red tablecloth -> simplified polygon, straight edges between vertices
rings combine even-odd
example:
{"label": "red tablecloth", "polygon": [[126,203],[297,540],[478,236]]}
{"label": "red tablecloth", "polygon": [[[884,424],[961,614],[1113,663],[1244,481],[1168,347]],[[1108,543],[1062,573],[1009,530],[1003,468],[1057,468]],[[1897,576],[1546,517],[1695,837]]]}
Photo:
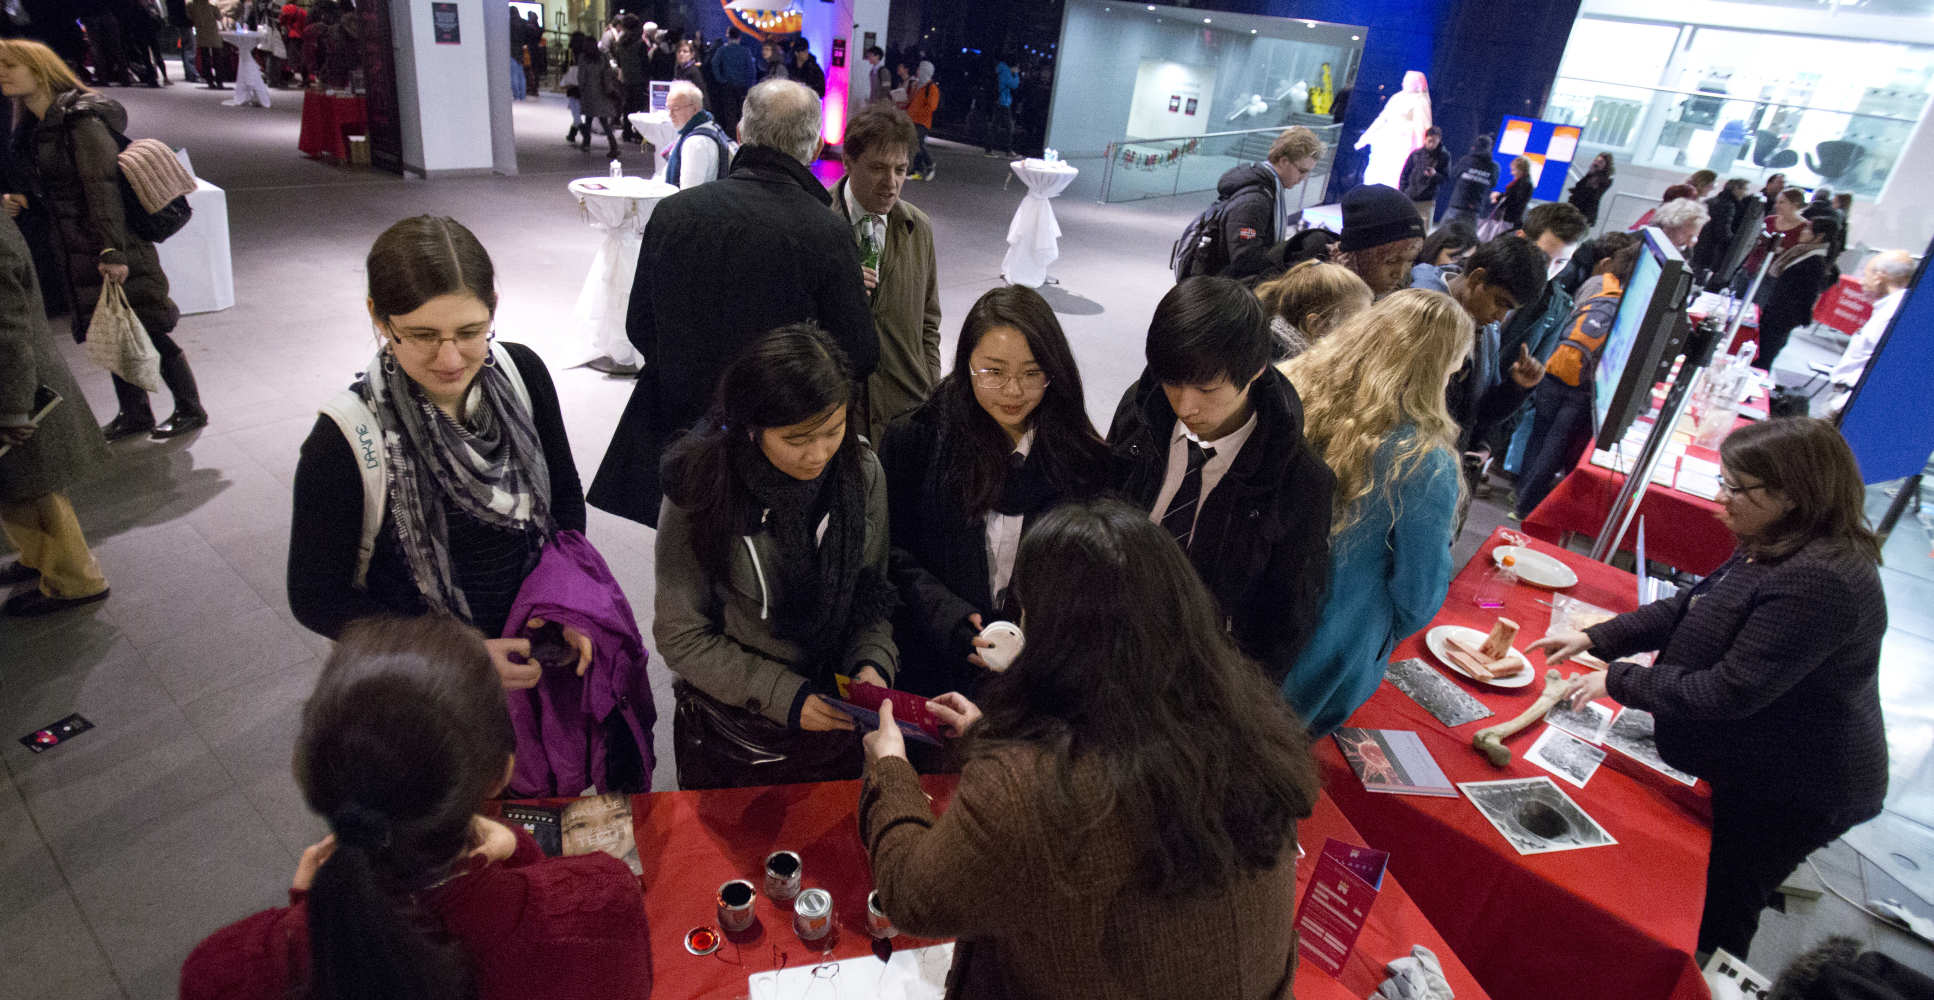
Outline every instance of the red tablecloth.
{"label": "red tablecloth", "polygon": [[318,90],[306,90],[304,96],[298,147],[303,154],[314,158],[329,154],[346,163],[348,156],[345,128],[363,133],[367,126],[367,106],[365,98],[360,96],[341,97],[328,95]]}
{"label": "red tablecloth", "polygon": [[[633,797],[634,828],[643,868],[642,882],[650,932],[655,997],[720,999],[744,997],[752,973],[819,960],[817,947],[809,951],[791,929],[790,916],[761,895],[756,905],[760,925],[753,939],[727,942],[711,957],[693,957],[683,947],[684,932],[696,926],[716,926],[714,896],[718,886],[731,878],[747,878],[759,886],[764,856],[777,849],[796,850],[804,861],[804,885],[827,888],[834,896],[836,936],[833,958],[858,958],[873,952],[864,925],[864,904],[873,882],[857,828],[857,781],[761,788],[657,793]],[[1383,965],[1421,943],[1436,952],[1458,1000],[1483,1000],[1486,994],[1394,877],[1388,877],[1340,981],[1305,963],[1297,973],[1294,995],[1300,1000],[1349,1000],[1370,995],[1384,977]],[[1306,878],[1326,837],[1368,845],[1326,796],[1297,832],[1309,855],[1298,864]],[[922,783],[940,808],[949,800],[955,778],[929,775]],[[903,935],[893,940],[896,947],[916,947],[933,943]]]}
{"label": "red tablecloth", "polygon": [[[1717,518],[1722,508],[1719,503],[1651,482],[1640,501],[1639,516],[1646,519],[1647,558],[1699,575],[1709,574],[1729,557],[1737,541]],[[1557,545],[1567,531],[1597,537],[1626,478],[1623,474],[1592,464],[1589,448],[1578,463],[1524,521],[1525,534]],[[1634,551],[1637,536],[1636,519],[1620,545],[1624,551]],[[1716,462],[1718,453],[1689,447],[1688,454]]]}
{"label": "red tablecloth", "polygon": [[[1329,738],[1317,747],[1327,790],[1352,823],[1369,834],[1369,846],[1392,852],[1391,869],[1462,960],[1493,995],[1502,998],[1704,998],[1708,992],[1692,960],[1701,910],[1709,836],[1704,783],[1691,790],[1612,751],[1584,789],[1558,784],[1619,842],[1614,846],[1520,856],[1466,799],[1368,793]],[[1512,719],[1536,698],[1543,684],[1503,691],[1463,680],[1430,657],[1421,632],[1398,645],[1392,659],[1419,657],[1431,663],[1493,709],[1496,715],[1451,730],[1387,683],[1347,723],[1355,727],[1414,730],[1453,783],[1548,775],[1521,758],[1543,727],[1537,724],[1507,742],[1515,756],[1506,769],[1495,768],[1469,745],[1475,731]],[[1633,576],[1534,541],[1533,547],[1563,559],[1581,578],[1566,594],[1614,612],[1630,609],[1637,603]],[[1472,598],[1504,533],[1500,529],[1453,581],[1445,607],[1432,623],[1488,629],[1498,613],[1477,608]],[[1545,634],[1550,623],[1549,593],[1520,585],[1507,597],[1503,614],[1521,624],[1519,647]]]}
{"label": "red tablecloth", "polygon": [[[1718,519],[1722,504],[1654,482],[1648,483],[1640,502],[1638,516],[1646,519],[1647,558],[1696,574],[1708,575],[1733,553],[1737,540]],[[1591,463],[1593,449],[1588,446],[1575,466],[1524,521],[1524,533],[1547,542],[1561,545],[1567,531],[1597,537],[1625,480],[1625,475]],[[1717,451],[1688,445],[1684,454],[1712,463],[1720,461]],[[1619,545],[1622,551],[1636,552],[1637,518]],[[1762,389],[1746,403],[1762,419],[1767,402]],[[1664,394],[1664,386],[1655,387],[1653,411],[1641,420],[1655,420]],[[1735,421],[1735,429],[1751,421],[1743,416]]]}

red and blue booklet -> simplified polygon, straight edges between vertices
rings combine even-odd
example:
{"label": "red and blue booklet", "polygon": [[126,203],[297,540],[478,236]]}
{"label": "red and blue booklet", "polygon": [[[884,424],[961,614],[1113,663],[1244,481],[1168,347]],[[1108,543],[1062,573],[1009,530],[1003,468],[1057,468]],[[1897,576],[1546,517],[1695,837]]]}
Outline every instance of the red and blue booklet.
{"label": "red and blue booklet", "polygon": [[943,745],[939,721],[927,707],[927,699],[918,695],[853,680],[846,675],[836,675],[835,679],[841,697],[825,699],[832,705],[847,713],[864,729],[874,729],[879,725],[879,708],[884,703],[891,700],[896,723],[907,738],[935,746]]}

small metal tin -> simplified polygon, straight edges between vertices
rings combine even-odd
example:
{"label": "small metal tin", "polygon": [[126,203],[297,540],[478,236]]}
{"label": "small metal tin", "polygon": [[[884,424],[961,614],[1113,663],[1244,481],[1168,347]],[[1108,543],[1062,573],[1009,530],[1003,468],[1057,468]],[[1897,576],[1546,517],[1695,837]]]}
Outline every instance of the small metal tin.
{"label": "small metal tin", "polygon": [[833,917],[832,898],[826,890],[814,888],[800,892],[794,902],[794,928],[799,937],[804,940],[815,941],[825,937],[831,928]]}
{"label": "small metal tin", "polygon": [[882,909],[877,890],[869,893],[867,900],[867,928],[872,937],[879,939],[888,939],[896,936],[899,932]]}
{"label": "small metal tin", "polygon": [[764,889],[767,896],[776,902],[789,902],[800,893],[803,871],[803,862],[798,854],[791,851],[778,851],[768,855],[765,861]]}
{"label": "small metal tin", "polygon": [[712,954],[720,948],[721,938],[719,932],[710,927],[697,927],[688,931],[684,939],[685,948],[691,955],[704,956]]}
{"label": "small metal tin", "polygon": [[717,917],[721,928],[728,932],[738,932],[747,929],[755,920],[754,906],[756,895],[754,884],[744,880],[733,880],[720,885],[717,895]]}

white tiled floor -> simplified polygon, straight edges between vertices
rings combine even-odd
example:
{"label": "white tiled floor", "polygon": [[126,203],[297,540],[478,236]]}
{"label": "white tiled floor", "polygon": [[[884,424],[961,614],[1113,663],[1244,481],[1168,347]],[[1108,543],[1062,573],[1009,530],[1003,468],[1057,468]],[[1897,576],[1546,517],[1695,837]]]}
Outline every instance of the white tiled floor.
{"label": "white tiled floor", "polygon": [[[191,148],[199,172],[228,191],[239,305],[225,312],[185,318],[177,334],[195,365],[214,423],[186,442],[116,444],[113,471],[71,492],[113,588],[112,599],[88,612],[0,625],[0,998],[170,996],[185,952],[218,925],[280,900],[298,853],[321,833],[289,780],[289,755],[299,709],[328,646],[289,617],[284,580],[293,466],[318,404],[365,364],[374,345],[363,305],[362,256],[378,231],[401,216],[426,212],[456,216],[477,231],[498,265],[500,334],[551,358],[581,475],[590,478],[631,384],[556,364],[578,351],[566,321],[597,241],[563,188],[572,177],[603,172],[603,155],[584,156],[564,145],[565,113],[555,95],[517,107],[522,175],[420,183],[311,163],[294,152],[299,106],[293,95],[274,110],[223,108],[224,95],[180,86],[163,91],[112,91],[131,108],[131,135],[157,135]],[[1121,391],[1138,373],[1146,318],[1167,286],[1166,249],[1202,199],[1110,206],[1060,199],[1063,260],[1051,270],[1064,283],[1046,288],[1082,363],[1089,412],[1104,429]],[[946,180],[908,189],[936,220],[947,344],[971,301],[998,283],[1006,225],[1023,192],[1000,162],[941,148]],[[1881,945],[1931,964],[1915,944],[1822,903],[1812,914],[1769,920],[1754,958],[1775,966],[1826,928],[1848,926]],[[642,617],[652,604],[651,532],[594,510],[589,529]],[[1926,600],[1911,612],[1892,601],[1905,666],[1889,665],[1889,691],[1927,692]],[[1889,592],[1928,592],[1927,540],[1909,520],[1890,549]],[[77,710],[99,727],[51,754],[32,755],[11,738]],[[1889,706],[1899,753],[1924,752],[1934,720],[1907,697]],[[1498,505],[1479,502],[1457,552],[1465,559],[1502,515]],[[74,353],[71,359],[99,417],[112,414],[106,379]],[[1837,885],[1859,885],[1859,867],[1842,847],[1824,866]],[[1917,789],[1898,785],[1897,804],[1918,811],[1934,791],[1920,765]],[[670,786],[668,724],[660,724],[658,788]],[[669,710],[668,675],[654,664],[661,714]]]}

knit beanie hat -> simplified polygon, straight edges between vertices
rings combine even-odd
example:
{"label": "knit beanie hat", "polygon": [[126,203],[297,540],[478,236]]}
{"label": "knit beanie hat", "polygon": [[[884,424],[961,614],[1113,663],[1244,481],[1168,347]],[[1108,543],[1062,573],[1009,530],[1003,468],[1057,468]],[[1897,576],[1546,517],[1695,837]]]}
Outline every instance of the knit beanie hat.
{"label": "knit beanie hat", "polygon": [[1425,235],[1423,223],[1415,204],[1395,189],[1384,185],[1364,185],[1353,189],[1344,196],[1341,203],[1343,224],[1339,251],[1352,252]]}

